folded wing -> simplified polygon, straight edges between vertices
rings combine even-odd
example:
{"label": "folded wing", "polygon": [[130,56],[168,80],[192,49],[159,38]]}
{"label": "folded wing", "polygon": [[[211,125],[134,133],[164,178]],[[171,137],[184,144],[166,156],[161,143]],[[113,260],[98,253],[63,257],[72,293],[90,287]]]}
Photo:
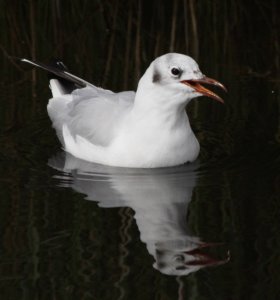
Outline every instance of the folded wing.
{"label": "folded wing", "polygon": [[[21,61],[44,70],[50,74],[50,85],[53,96],[49,101],[47,109],[55,129],[60,140],[64,144],[62,128],[66,126],[73,137],[79,136],[84,138],[94,145],[103,146],[108,146],[115,136],[115,132],[126,114],[131,108],[133,104],[135,96],[135,92],[129,91],[117,93],[97,87],[90,83],[70,73],[65,65],[61,61],[57,60],[53,63],[49,65],[27,59],[21,59]],[[67,87],[66,83],[71,84],[70,88]]]}

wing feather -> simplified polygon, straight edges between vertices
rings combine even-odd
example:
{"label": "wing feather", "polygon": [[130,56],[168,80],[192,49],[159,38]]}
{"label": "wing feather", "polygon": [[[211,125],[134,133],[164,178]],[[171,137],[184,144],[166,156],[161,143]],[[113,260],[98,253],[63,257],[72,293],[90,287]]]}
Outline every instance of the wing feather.
{"label": "wing feather", "polygon": [[[116,130],[126,114],[132,107],[135,96],[135,92],[131,91],[116,93],[95,86],[81,78],[68,72],[68,71],[62,62],[59,62],[59,67],[45,64],[35,61],[27,59],[21,59],[21,61],[32,65],[54,74],[57,78],[50,81],[53,97],[49,102],[48,107],[48,112],[58,136],[64,146],[63,132],[63,127],[67,127],[70,133],[74,137],[80,137],[97,146],[108,146],[114,137]],[[61,81],[61,78],[66,81],[72,83],[74,88],[79,86],[79,88],[72,90],[65,89]]]}
{"label": "wing feather", "polygon": [[130,91],[118,93],[114,93],[108,90],[104,90],[100,88],[87,87],[85,88],[76,90],[70,95],[66,95],[62,97],[52,98],[49,103],[48,108],[48,112],[59,137],[62,141],[62,126],[66,125],[73,136],[80,136],[86,139],[95,145],[108,146],[115,136],[115,132],[126,114],[132,107],[135,96],[135,92]]}

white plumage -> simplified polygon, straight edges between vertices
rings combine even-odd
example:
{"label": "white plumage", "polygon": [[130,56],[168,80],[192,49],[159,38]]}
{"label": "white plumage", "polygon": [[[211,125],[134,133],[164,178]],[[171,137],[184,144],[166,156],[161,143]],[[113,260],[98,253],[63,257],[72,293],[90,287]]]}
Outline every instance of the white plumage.
{"label": "white plumage", "polygon": [[[205,77],[201,72],[196,62],[191,58],[182,54],[170,53],[160,57],[153,61],[139,82],[136,93],[131,91],[117,93],[99,88],[86,83],[86,87],[75,90],[69,94],[65,92],[58,79],[51,79],[50,84],[53,96],[48,105],[48,112],[58,136],[62,143],[65,150],[78,158],[106,165],[127,167],[150,168],[172,166],[194,161],[199,153],[199,144],[190,126],[189,121],[185,108],[189,101],[195,97],[205,95],[222,102],[221,98],[201,85],[201,83],[211,84],[224,88],[222,84],[212,79]],[[70,74],[76,80],[82,80]]]}

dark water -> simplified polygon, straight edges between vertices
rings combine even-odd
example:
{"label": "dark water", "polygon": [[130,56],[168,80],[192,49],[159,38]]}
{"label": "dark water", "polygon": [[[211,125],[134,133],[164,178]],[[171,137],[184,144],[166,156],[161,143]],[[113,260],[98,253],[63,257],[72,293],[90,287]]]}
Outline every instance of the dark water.
{"label": "dark water", "polygon": [[[61,152],[47,117],[38,115],[27,126],[7,129],[1,137],[1,226],[0,287],[2,299],[265,299],[278,299],[279,294],[280,238],[280,176],[279,145],[268,138],[272,119],[264,129],[258,126],[254,132],[248,119],[248,132],[239,138],[229,134],[229,126],[238,127],[243,120],[231,124],[230,118],[222,125],[198,118],[193,121],[203,147],[200,161],[194,164],[173,168],[153,170],[140,170],[104,167],[80,161]],[[230,108],[222,108],[226,115]],[[262,93],[262,86],[258,86],[258,92]]]}
{"label": "dark water", "polygon": [[[117,1],[113,6],[110,2],[84,1],[83,7],[75,0],[63,14],[60,1],[29,1],[27,5],[13,5],[12,1],[3,3],[4,14],[2,19],[3,37],[1,46],[4,56],[1,71],[0,136],[0,299],[98,299],[154,299],[169,300],[196,299],[201,300],[280,299],[280,116],[279,81],[279,45],[276,28],[279,21],[275,1],[262,2],[256,1],[247,6],[241,1],[199,1],[193,9],[194,1],[176,1],[160,6],[157,0],[152,0],[150,6],[140,5],[141,1]],[[134,90],[139,72],[144,70],[153,57],[171,50],[190,54],[198,60],[203,73],[224,83],[229,90],[223,106],[205,98],[192,101],[188,108],[192,126],[201,144],[200,158],[196,163],[180,167],[154,170],[140,170],[104,167],[80,161],[62,152],[46,113],[46,105],[49,94],[46,77],[42,72],[25,71],[7,55],[34,57],[46,59],[54,55],[65,57],[78,75],[112,89],[121,90],[123,86]]]}

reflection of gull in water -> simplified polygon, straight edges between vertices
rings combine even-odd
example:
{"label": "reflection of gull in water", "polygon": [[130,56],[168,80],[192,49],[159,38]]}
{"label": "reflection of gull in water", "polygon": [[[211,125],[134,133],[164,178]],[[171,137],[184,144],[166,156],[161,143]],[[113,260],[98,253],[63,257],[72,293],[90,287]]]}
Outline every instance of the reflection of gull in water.
{"label": "reflection of gull in water", "polygon": [[71,180],[66,184],[77,191],[86,195],[86,199],[97,201],[100,207],[121,207],[126,206],[132,208],[135,212],[135,217],[140,233],[140,238],[146,244],[148,252],[155,258],[154,267],[163,273],[171,275],[186,275],[207,266],[217,265],[228,261],[211,258],[204,250],[218,245],[203,243],[198,237],[192,236],[186,220],[188,206],[191,200],[192,192],[196,182],[196,175],[195,170],[199,165],[191,164],[173,168],[151,169],[143,169],[117,168],[99,165],[80,160],[68,154],[65,156],[58,156],[50,160],[49,164],[55,168],[71,174]]}

